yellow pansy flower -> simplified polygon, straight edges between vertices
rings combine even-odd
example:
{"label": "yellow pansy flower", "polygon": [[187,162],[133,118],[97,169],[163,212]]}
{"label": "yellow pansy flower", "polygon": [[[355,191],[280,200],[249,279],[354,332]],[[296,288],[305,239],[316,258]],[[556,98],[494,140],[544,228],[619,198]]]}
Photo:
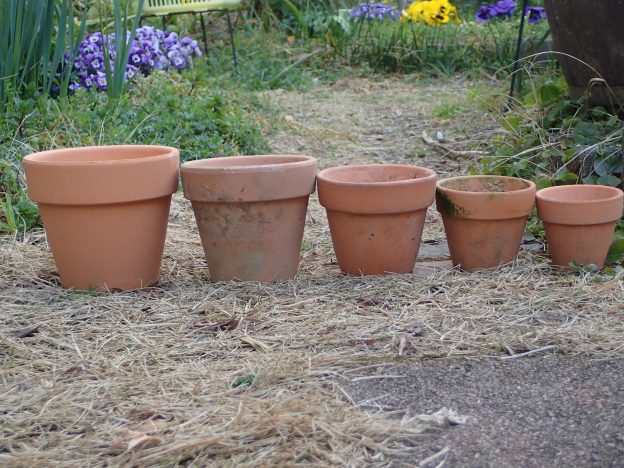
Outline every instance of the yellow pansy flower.
{"label": "yellow pansy flower", "polygon": [[448,0],[428,0],[424,1],[416,1],[409,5],[402,13],[402,19],[416,22],[423,21],[429,25],[438,26],[446,23],[451,19],[455,22],[460,23],[461,21],[458,16],[456,7],[451,4]]}

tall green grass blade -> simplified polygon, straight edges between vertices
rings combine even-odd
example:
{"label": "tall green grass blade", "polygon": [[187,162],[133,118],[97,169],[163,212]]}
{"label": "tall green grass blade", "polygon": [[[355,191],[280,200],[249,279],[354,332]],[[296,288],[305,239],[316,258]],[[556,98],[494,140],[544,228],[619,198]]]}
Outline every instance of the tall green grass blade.
{"label": "tall green grass blade", "polygon": [[308,32],[307,24],[301,12],[291,0],[282,0],[284,4],[292,14],[297,22],[301,30],[303,36],[306,36]]}
{"label": "tall green grass blade", "polygon": [[[85,29],[81,28],[78,35],[74,36],[73,20],[73,0],[0,0],[0,111],[4,111],[6,102],[10,93],[22,94],[36,92],[49,93],[53,86],[57,81],[59,72],[63,72],[66,47],[82,40]],[[61,93],[65,93],[69,80],[63,80],[59,83]]]}
{"label": "tall green grass blade", "polygon": [[[132,28],[128,29],[128,22],[130,17],[129,2],[127,2],[123,13],[120,0],[113,0],[113,8],[114,28],[115,39],[113,44],[109,44],[108,37],[106,34],[103,41],[104,54],[105,58],[104,63],[107,82],[107,92],[110,99],[117,99],[121,96],[125,82],[125,72],[133,40],[140,21],[144,0],[138,0],[136,13],[133,20]],[[101,29],[104,30],[103,20],[100,12],[100,21]],[[111,46],[113,50],[108,50]]]}
{"label": "tall green grass blade", "polygon": [[6,220],[4,221],[0,220],[0,231],[5,231],[9,233],[15,233],[17,230],[17,225],[11,195],[8,193],[0,193],[0,195],[4,195],[5,202],[0,197],[0,216]]}

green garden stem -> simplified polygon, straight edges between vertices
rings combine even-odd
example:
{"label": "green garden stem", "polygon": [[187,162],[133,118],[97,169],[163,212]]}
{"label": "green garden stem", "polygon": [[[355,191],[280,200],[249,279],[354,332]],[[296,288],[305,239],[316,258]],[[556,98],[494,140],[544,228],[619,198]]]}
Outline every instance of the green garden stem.
{"label": "green garden stem", "polygon": [[225,11],[228,27],[232,52],[233,60],[235,72],[237,74],[239,73],[238,60],[235,46],[235,42],[233,28],[229,10]]}
{"label": "green garden stem", "polygon": [[495,51],[496,58],[497,60],[501,58],[501,51],[496,35],[491,25],[491,23],[487,23],[487,27],[490,32],[491,35],[494,43]]}
{"label": "green garden stem", "polygon": [[[207,40],[207,35],[205,23],[203,15],[203,13],[199,13],[200,22],[204,44],[207,53],[208,49]],[[163,22],[164,20],[166,16],[163,16]]]}
{"label": "green garden stem", "polygon": [[519,68],[519,62],[522,42],[524,29],[525,19],[528,0],[523,0],[521,12],[521,16],[518,35],[517,44],[513,65],[511,82],[508,102],[507,107],[511,108],[512,103],[513,99],[513,95],[517,77],[517,73]]}

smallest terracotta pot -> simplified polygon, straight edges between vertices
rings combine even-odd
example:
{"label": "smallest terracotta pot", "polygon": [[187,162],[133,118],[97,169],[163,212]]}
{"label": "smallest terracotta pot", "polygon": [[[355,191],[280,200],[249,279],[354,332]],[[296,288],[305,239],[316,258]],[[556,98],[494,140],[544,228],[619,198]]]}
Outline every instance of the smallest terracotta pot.
{"label": "smallest terracotta pot", "polygon": [[445,179],[438,182],[436,196],[436,208],[442,215],[453,265],[468,271],[498,267],[514,260],[518,253],[527,219],[535,203],[535,184],[529,180],[500,176],[465,176]]}
{"label": "smallest terracotta pot", "polygon": [[622,190],[612,187],[593,185],[569,185],[542,189],[537,194],[537,203],[538,215],[543,221],[551,259],[555,265],[567,267],[574,261],[582,265],[594,264],[601,268],[604,266],[617,221],[622,216],[624,197]]}

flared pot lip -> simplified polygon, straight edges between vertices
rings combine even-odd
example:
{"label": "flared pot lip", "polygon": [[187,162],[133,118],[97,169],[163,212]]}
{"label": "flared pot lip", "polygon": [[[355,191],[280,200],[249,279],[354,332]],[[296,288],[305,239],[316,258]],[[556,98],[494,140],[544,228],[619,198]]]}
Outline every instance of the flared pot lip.
{"label": "flared pot lip", "polygon": [[[400,164],[363,164],[361,165],[346,165],[327,168],[320,171],[317,175],[317,181],[345,187],[365,187],[369,186],[378,187],[399,187],[411,185],[415,183],[434,182],[437,180],[437,173],[430,169],[419,166]],[[371,168],[404,169],[407,171],[413,171],[416,169],[423,172],[423,177],[397,180],[393,181],[363,182],[338,180],[331,177],[334,174],[348,172],[352,170]]]}
{"label": "flared pot lip", "polygon": [[[624,192],[620,189],[615,187],[596,185],[574,184],[576,185],[567,185],[543,188],[536,193],[536,197],[540,202],[553,203],[563,203],[571,205],[573,204],[587,206],[612,202],[616,202],[624,198]],[[561,195],[570,191],[581,192],[586,191],[599,192],[603,192],[604,196],[587,199],[573,200],[561,198]]]}
{"label": "flared pot lip", "polygon": [[[528,195],[535,192],[536,188],[535,183],[529,180],[515,177],[491,175],[471,175],[467,176],[461,176],[451,177],[439,180],[436,185],[437,189],[451,194],[455,194],[465,196],[484,197],[488,197],[494,194],[501,194]],[[526,186],[522,188],[513,190],[497,191],[477,191],[463,190],[447,187],[446,184],[457,182],[463,180],[474,180],[477,179],[497,180],[506,181],[519,181]]]}
{"label": "flared pot lip", "polygon": [[[316,168],[317,160],[313,156],[290,154],[279,155],[271,154],[269,155],[254,155],[232,156],[194,160],[183,163],[180,168],[182,173],[230,174],[243,173],[271,172],[309,168]],[[227,161],[230,164],[222,164]]]}
{"label": "flared pot lip", "polygon": [[[148,161],[154,163],[179,157],[179,150],[173,147],[158,145],[96,145],[92,146],[86,146],[54,149],[33,153],[24,157],[24,165],[61,167],[63,166],[80,167],[89,167],[123,165],[129,166],[143,164]],[[105,153],[110,152],[128,152],[129,156],[135,153],[135,157],[111,159],[105,158],[87,161],[69,161],[61,159],[63,155],[75,155],[82,152],[91,152],[93,151]],[[146,151],[145,155],[136,156],[136,151]]]}

